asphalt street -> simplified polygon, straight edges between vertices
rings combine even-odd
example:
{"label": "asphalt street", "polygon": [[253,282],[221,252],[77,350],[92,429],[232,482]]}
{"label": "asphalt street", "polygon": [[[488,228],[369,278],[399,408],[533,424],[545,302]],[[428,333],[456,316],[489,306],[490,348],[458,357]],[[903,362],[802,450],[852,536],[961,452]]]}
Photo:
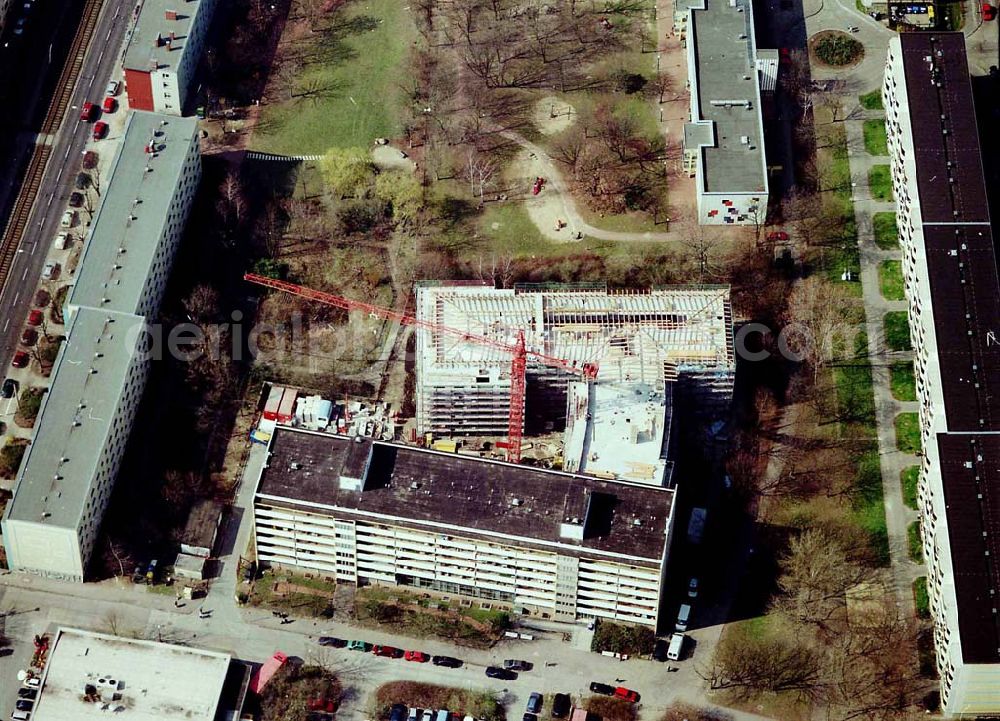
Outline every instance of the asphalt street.
{"label": "asphalt street", "polygon": [[[52,144],[52,151],[27,228],[22,238],[7,282],[0,293],[0,374],[5,373],[16,346],[20,328],[31,306],[35,288],[48,250],[59,229],[59,223],[86,143],[92,130],[92,124],[79,122],[79,109],[86,100],[101,102],[106,84],[118,66],[120,49],[126,32],[130,5],[122,0],[107,0],[104,4],[62,125],[54,137],[37,138],[37,142]],[[36,138],[30,129],[24,130],[23,142],[16,152],[30,154],[31,144]],[[20,162],[8,163],[8,171],[16,169]]]}

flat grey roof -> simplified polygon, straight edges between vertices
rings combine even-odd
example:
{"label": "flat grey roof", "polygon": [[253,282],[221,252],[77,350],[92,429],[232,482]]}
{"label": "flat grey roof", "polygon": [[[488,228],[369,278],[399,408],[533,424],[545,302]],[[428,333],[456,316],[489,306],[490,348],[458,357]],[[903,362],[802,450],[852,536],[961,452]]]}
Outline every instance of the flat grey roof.
{"label": "flat grey roof", "polygon": [[[131,111],[126,124],[124,135],[110,172],[85,245],[68,303],[73,306],[89,306],[129,313],[135,313],[159,246],[164,227],[169,222],[168,209],[177,188],[190,147],[197,134],[197,119],[176,117],[142,111]],[[146,152],[146,146],[155,136],[157,152],[150,154]]]}
{"label": "flat grey roof", "polygon": [[[148,71],[152,70],[152,61],[156,59],[159,69],[169,69],[175,71],[186,48],[188,35],[197,15],[203,4],[202,0],[142,0],[140,13],[125,52],[123,63],[125,69]],[[165,43],[157,44],[157,36],[166,41],[172,31],[176,36],[169,46]],[[177,19],[169,20],[165,17],[168,11],[174,11]]]}
{"label": "flat grey roof", "polygon": [[51,384],[36,422],[36,431],[21,468],[7,512],[7,519],[70,528],[76,528],[117,408],[125,391],[128,369],[143,337],[144,318],[138,316],[82,307],[73,317],[68,334],[53,369]]}
{"label": "flat grey roof", "polygon": [[[211,721],[215,719],[231,660],[228,654],[157,642],[132,639],[61,627],[57,633],[49,654],[41,689],[32,714],[32,721],[55,721],[120,718],[132,721],[159,721],[163,719],[177,719],[185,721]],[[89,685],[95,693],[89,699],[84,696]],[[112,700],[119,693],[120,699]]]}
{"label": "flat grey roof", "polygon": [[194,504],[189,513],[187,522],[180,538],[181,543],[186,545],[212,548],[220,522],[220,518],[224,508],[223,503],[210,499],[202,499]]}
{"label": "flat grey roof", "polygon": [[[687,42],[692,44],[695,65],[692,92],[698,95],[692,99],[700,117],[691,119],[715,122],[715,145],[702,148],[704,190],[711,193],[738,192],[765,192],[767,188],[759,82],[756,68],[752,9],[749,0],[737,0],[731,5],[729,0],[696,0],[690,3],[691,14]],[[735,101],[729,105],[712,104],[721,102]],[[744,137],[749,139],[748,143],[741,142]],[[749,107],[742,104],[748,100]]]}
{"label": "flat grey roof", "polygon": [[[278,427],[271,440],[269,464],[263,471],[257,491],[258,502],[301,502],[356,514],[367,514],[425,530],[436,525],[474,533],[502,534],[544,544],[558,544],[577,556],[588,550],[658,562],[664,554],[667,526],[675,494],[671,489],[611,481],[411,447]],[[354,450],[372,448],[372,458],[363,491],[341,489],[339,479]],[[561,537],[559,527],[566,518],[579,517],[589,503],[590,512],[582,542]]]}

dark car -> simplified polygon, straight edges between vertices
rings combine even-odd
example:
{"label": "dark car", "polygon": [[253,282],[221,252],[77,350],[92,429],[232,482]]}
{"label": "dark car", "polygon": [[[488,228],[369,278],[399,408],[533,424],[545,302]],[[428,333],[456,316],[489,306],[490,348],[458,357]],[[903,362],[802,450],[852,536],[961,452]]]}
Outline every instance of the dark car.
{"label": "dark car", "polygon": [[84,153],[82,162],[83,168],[89,170],[94,168],[98,165],[99,155],[96,151],[91,150]]}
{"label": "dark car", "polygon": [[23,329],[20,340],[21,344],[27,346],[31,346],[36,343],[38,336],[38,331],[31,327],[27,327]]}
{"label": "dark car", "polygon": [[665,662],[667,659],[668,642],[662,638],[656,641],[652,654],[653,659],[659,662]]}
{"label": "dark car", "polygon": [[30,711],[33,709],[34,701],[27,699],[19,699],[16,703],[16,709],[22,711]]}
{"label": "dark car", "polygon": [[610,696],[614,695],[615,689],[613,686],[607,684],[596,682],[591,682],[589,688],[591,692],[603,695]]}
{"label": "dark car", "polygon": [[439,666],[451,668],[458,668],[463,665],[463,661],[454,657],[444,656],[432,656],[432,662],[435,666]]}
{"label": "dark car", "polygon": [[389,721],[404,721],[407,714],[407,705],[397,703],[392,705],[390,709]]}
{"label": "dark car", "polygon": [[78,208],[82,206],[84,202],[84,197],[82,193],[78,192],[71,192],[69,199],[69,203],[70,207]]}
{"label": "dark car", "polygon": [[523,660],[513,659],[506,659],[503,663],[503,668],[516,671],[528,671],[532,669],[533,665],[529,662]]}
{"label": "dark car", "polygon": [[251,583],[256,577],[257,573],[257,567],[256,562],[251,561],[246,567],[244,571],[243,581],[247,583]]}
{"label": "dark car", "polygon": [[538,721],[538,717],[535,713],[525,712],[522,717],[522,721]]}
{"label": "dark car", "polygon": [[486,677],[505,680],[513,680],[517,679],[517,673],[495,666],[488,666],[485,670]]}
{"label": "dark car", "polygon": [[536,714],[540,713],[543,703],[543,696],[538,692],[532,692],[530,695],[526,706],[526,710],[531,713]]}
{"label": "dark car", "polygon": [[374,645],[371,652],[375,655],[390,658],[402,658],[404,655],[404,650],[394,647],[386,645]]}
{"label": "dark car", "polygon": [[2,388],[0,388],[0,396],[6,399],[13,398],[17,391],[17,383],[14,379],[8,378],[3,383]]}
{"label": "dark car", "polygon": [[132,582],[135,584],[140,584],[145,582],[145,564],[140,563],[140,564],[136,566],[132,575]]}
{"label": "dark car", "polygon": [[77,174],[74,185],[79,190],[84,190],[90,187],[92,180],[90,175],[84,172],[81,172]]}
{"label": "dark car", "polygon": [[572,704],[570,696],[567,694],[558,693],[553,697],[553,701],[551,715],[555,718],[565,718],[570,712]]}
{"label": "dark car", "polygon": [[39,309],[34,309],[29,312],[27,320],[28,325],[33,326],[39,326],[42,322],[44,317],[42,311]]}
{"label": "dark car", "polygon": [[318,640],[319,645],[324,646],[338,648],[343,648],[347,646],[347,640],[329,636],[321,636]]}
{"label": "dark car", "polygon": [[18,697],[32,700],[36,698],[38,693],[37,689],[27,688],[20,688],[18,691]]}

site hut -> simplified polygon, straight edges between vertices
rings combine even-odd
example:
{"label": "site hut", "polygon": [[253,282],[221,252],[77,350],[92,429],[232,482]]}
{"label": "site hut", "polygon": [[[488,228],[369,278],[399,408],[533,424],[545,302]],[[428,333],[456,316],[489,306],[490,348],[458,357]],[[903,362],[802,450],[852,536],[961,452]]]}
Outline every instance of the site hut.
{"label": "site hut", "polygon": [[190,510],[187,521],[180,538],[180,550],[173,563],[175,578],[198,581],[204,580],[206,562],[213,554],[214,549],[223,512],[223,504],[210,499],[203,499],[196,502]]}
{"label": "site hut", "polygon": [[943,714],[948,716],[982,717],[1000,714],[1000,349],[996,325],[1000,315],[1000,287],[964,35],[957,33],[904,33],[890,40],[883,90],[891,164],[911,336],[913,340],[922,451],[918,484],[918,502]]}
{"label": "site hut", "polygon": [[258,560],[269,565],[332,576],[344,584],[392,586],[411,591],[462,597],[523,613],[565,621],[600,618],[656,627],[668,550],[674,519],[674,490],[605,480],[422,449],[278,426],[270,441],[267,461],[257,484],[254,502],[254,528]]}
{"label": "site hut", "polygon": [[764,145],[761,99],[761,82],[772,89],[776,78],[776,64],[772,53],[757,59],[751,0],[689,0],[686,39],[688,74],[690,84],[691,120],[684,128],[685,166],[696,179],[698,222],[702,224],[761,225],[765,220],[768,202],[768,181]]}
{"label": "site hut", "polygon": [[204,46],[205,40],[218,0],[143,0],[137,5],[138,13],[132,17],[132,27],[123,56],[123,68],[128,99],[130,108],[179,116],[184,114],[191,99],[191,89]]}
{"label": "site hut", "polygon": [[81,721],[119,717],[137,721],[214,721],[232,711],[236,717],[242,705],[238,683],[229,683],[230,679],[246,675],[246,666],[232,660],[227,654],[171,644],[113,636],[70,628],[59,628],[51,645],[38,694],[31,712],[32,721]]}
{"label": "site hut", "polygon": [[[577,365],[596,364],[599,369],[597,383],[623,388],[663,388],[665,382],[676,380],[676,394],[693,414],[718,417],[730,406],[735,372],[730,295],[728,286],[677,286],[638,292],[610,292],[604,284],[519,285],[512,289],[498,289],[481,284],[428,282],[417,286],[416,314],[419,319],[513,346],[523,331],[527,348]],[[510,352],[419,329],[416,344],[416,404],[418,433],[449,436],[507,434],[511,397]],[[577,374],[532,361],[529,355],[526,376],[525,426],[529,434],[565,429],[568,408],[567,384],[581,380]]]}

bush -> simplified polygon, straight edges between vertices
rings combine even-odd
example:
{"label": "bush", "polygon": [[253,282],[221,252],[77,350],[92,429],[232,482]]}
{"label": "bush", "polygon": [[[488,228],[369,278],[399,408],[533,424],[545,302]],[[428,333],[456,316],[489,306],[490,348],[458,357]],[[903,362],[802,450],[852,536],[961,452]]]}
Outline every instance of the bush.
{"label": "bush", "polygon": [[606,721],[635,721],[637,715],[636,713],[635,704],[620,699],[603,696],[590,696],[584,704],[589,713],[600,717]]}
{"label": "bush", "polygon": [[504,711],[491,693],[410,681],[393,681],[385,684],[376,689],[372,697],[374,706],[371,710],[374,718],[387,718],[390,705],[397,703],[402,703],[412,707],[425,708],[444,708],[461,715],[469,715],[484,721],[504,721]]}
{"label": "bush", "polygon": [[270,258],[261,258],[254,262],[251,270],[254,274],[277,280],[286,278],[289,267],[286,263],[282,263]]}
{"label": "bush", "polygon": [[864,47],[860,42],[845,34],[838,32],[832,32],[821,35],[815,42],[813,48],[816,57],[825,64],[833,66],[844,66],[852,64],[860,60],[864,53]]}
{"label": "bush", "polygon": [[263,691],[260,701],[261,713],[260,717],[262,721],[299,721],[307,716],[312,704],[332,702],[335,710],[341,699],[342,693],[340,682],[334,676],[320,667],[297,664],[286,662],[275,674]]}
{"label": "bush", "polygon": [[617,90],[626,94],[634,94],[642,91],[647,84],[647,80],[642,74],[628,72],[623,69],[613,74],[612,79]]}
{"label": "bush", "polygon": [[39,412],[44,392],[43,388],[26,388],[20,394],[16,418],[22,427],[28,427],[32,426]]}
{"label": "bush", "polygon": [[347,235],[371,231],[377,224],[385,218],[387,207],[386,203],[382,201],[362,199],[345,202],[337,212],[337,219],[340,232]]}
{"label": "bush", "polygon": [[0,478],[14,478],[17,472],[27,447],[27,441],[23,439],[10,439],[0,450]]}
{"label": "bush", "polygon": [[652,653],[655,642],[655,634],[650,628],[636,626],[629,626],[600,620],[597,625],[590,649],[595,652],[609,651],[615,653],[631,655],[647,655]]}

